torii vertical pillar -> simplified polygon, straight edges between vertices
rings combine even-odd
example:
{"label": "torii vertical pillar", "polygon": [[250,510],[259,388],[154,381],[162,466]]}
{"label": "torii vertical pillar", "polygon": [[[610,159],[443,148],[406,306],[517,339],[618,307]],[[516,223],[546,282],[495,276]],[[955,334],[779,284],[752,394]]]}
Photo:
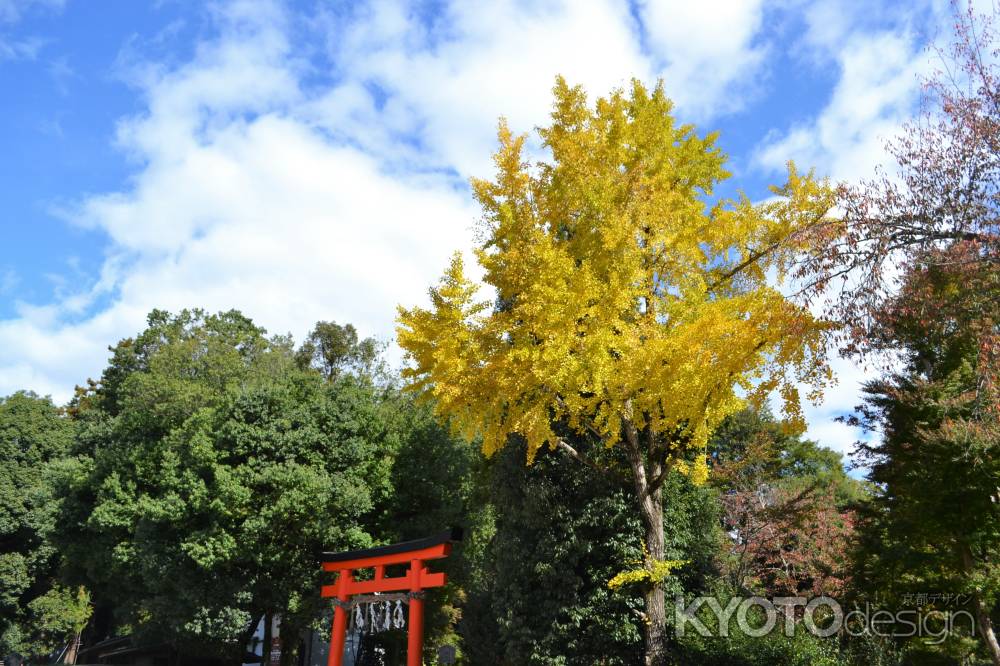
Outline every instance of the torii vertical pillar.
{"label": "torii vertical pillar", "polygon": [[[336,598],[328,661],[328,666],[342,666],[348,617],[347,605],[353,595],[402,591],[410,593],[408,623],[407,666],[422,666],[424,593],[425,589],[442,586],[448,581],[445,573],[431,573],[425,565],[425,561],[447,557],[450,553],[452,543],[461,540],[461,529],[453,528],[436,536],[364,550],[339,553],[323,553],[322,570],[337,573],[336,584],[322,586],[321,597]],[[391,578],[385,577],[385,566],[406,564],[410,565],[406,575]],[[356,580],[355,570],[374,567],[374,579],[362,581]]]}

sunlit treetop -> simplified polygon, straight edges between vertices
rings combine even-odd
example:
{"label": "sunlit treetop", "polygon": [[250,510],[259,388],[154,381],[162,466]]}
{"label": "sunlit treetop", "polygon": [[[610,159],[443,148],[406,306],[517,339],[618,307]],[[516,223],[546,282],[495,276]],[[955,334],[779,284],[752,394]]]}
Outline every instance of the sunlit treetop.
{"label": "sunlit treetop", "polygon": [[[788,182],[769,201],[756,205],[743,196],[734,201],[713,200],[714,185],[729,176],[714,134],[699,136],[691,125],[677,125],[661,84],[650,92],[638,80],[589,106],[584,90],[556,81],[551,125],[537,131],[551,159],[529,166],[524,157],[525,136],[515,136],[501,120],[494,180],[472,179],[474,194],[482,208],[481,241],[474,253],[496,298],[489,302],[465,275],[461,258],[456,254],[439,285],[431,289],[431,308],[399,309],[398,339],[411,364],[405,373],[415,389],[429,391],[440,415],[450,418],[469,437],[481,436],[487,455],[499,449],[514,432],[526,438],[531,456],[544,444],[557,445],[554,423],[595,435],[610,446],[631,432],[638,433],[647,454],[687,469],[679,456],[686,449],[703,447],[712,428],[748,400],[759,403],[776,389],[783,399],[786,415],[801,425],[798,382],[806,382],[818,392],[830,378],[824,355],[824,325],[776,289],[800,250],[801,231],[828,213],[833,197],[827,184],[789,168]],[[692,471],[704,476],[704,458]]]}

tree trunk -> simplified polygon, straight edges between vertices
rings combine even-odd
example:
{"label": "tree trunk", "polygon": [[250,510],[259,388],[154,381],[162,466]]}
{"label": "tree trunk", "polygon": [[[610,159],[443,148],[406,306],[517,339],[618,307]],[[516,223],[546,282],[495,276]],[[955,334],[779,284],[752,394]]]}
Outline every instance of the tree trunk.
{"label": "tree trunk", "polygon": [[[1000,648],[990,615],[990,610],[983,601],[980,591],[977,589],[973,591],[973,601],[977,623],[982,639],[986,646],[994,666],[1000,666]],[[960,547],[965,573],[970,576],[974,571],[975,561],[968,545],[962,543]]]}
{"label": "tree trunk", "polygon": [[985,606],[978,591],[974,596],[974,601],[977,620],[983,640],[986,645],[994,666],[1000,666],[1000,644],[995,633],[989,611]]}
{"label": "tree trunk", "polygon": [[79,649],[81,641],[81,632],[76,632],[71,640],[66,652],[63,662],[65,664],[72,665],[76,664]]}
{"label": "tree trunk", "polygon": [[299,654],[303,647],[303,629],[288,622],[286,616],[282,615],[280,618],[279,633],[281,640],[281,658],[280,662],[281,666],[293,666],[299,662]]}
{"label": "tree trunk", "polygon": [[272,613],[266,612],[264,616],[262,649],[261,654],[261,666],[269,666],[270,662],[270,655],[272,635]]}
{"label": "tree trunk", "polygon": [[[665,597],[661,584],[652,582],[644,595],[646,617],[645,636],[645,666],[659,666],[664,660],[664,644],[666,621]],[[664,560],[664,536],[662,503],[659,490],[656,490],[643,508],[643,520],[647,553],[647,566],[652,567],[651,560]]]}
{"label": "tree trunk", "polygon": [[[661,488],[650,489],[650,481],[659,477],[662,465],[654,461],[647,465],[646,457],[639,441],[639,435],[631,421],[625,420],[626,445],[644,530],[644,541],[646,552],[646,566],[651,569],[654,561],[663,561],[665,551],[662,497]],[[651,581],[644,595],[645,611],[644,642],[645,666],[661,666],[665,660],[665,644],[666,612],[664,592],[659,582]]]}

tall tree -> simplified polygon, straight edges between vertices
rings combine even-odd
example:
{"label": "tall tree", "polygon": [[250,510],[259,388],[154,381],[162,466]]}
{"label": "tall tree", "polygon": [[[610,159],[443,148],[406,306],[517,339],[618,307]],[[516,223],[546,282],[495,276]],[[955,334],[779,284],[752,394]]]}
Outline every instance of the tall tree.
{"label": "tall tree", "polygon": [[712,428],[741,405],[740,389],[757,402],[778,388],[791,419],[801,421],[796,383],[805,380],[818,388],[829,376],[824,362],[823,325],[771,286],[769,275],[783,276],[793,260],[801,230],[826,216],[833,196],[824,184],[791,169],[787,183],[770,202],[755,206],[746,199],[709,203],[715,185],[728,175],[714,135],[699,137],[691,126],[677,126],[661,85],[650,91],[636,80],[628,94],[618,90],[589,109],[584,91],[559,79],[555,85],[552,123],[538,132],[552,159],[530,167],[523,158],[524,136],[515,136],[501,122],[495,181],[473,180],[473,189],[483,211],[482,239],[475,253],[496,296],[495,307],[476,298],[476,285],[465,278],[461,259],[456,256],[438,288],[431,289],[432,309],[400,309],[398,339],[413,365],[404,371],[416,390],[429,389],[440,415],[452,418],[469,439],[481,434],[486,454],[497,452],[513,433],[525,437],[529,462],[544,444],[600,468],[552,430],[559,423],[608,445],[623,444],[644,534],[649,581],[645,595],[647,663],[661,663],[665,611],[663,590],[657,579],[665,567],[662,485],[675,469],[704,481],[708,468],[703,454],[688,462],[688,451],[703,451]]}
{"label": "tall tree", "polygon": [[[540,451],[533,466],[524,466],[525,445],[523,441],[504,449],[488,462],[483,497],[494,508],[495,526],[482,562],[482,578],[471,589],[470,611],[461,625],[471,659],[474,664],[596,664],[632,666],[642,657],[641,604],[627,590],[613,589],[607,584],[626,566],[642,558],[643,529],[626,482],[593,473],[582,465],[565,465],[556,452]],[[715,502],[708,486],[697,487],[676,471],[664,484],[666,521],[674,526],[666,536],[665,557],[686,562],[676,578],[666,582],[671,592],[700,587],[712,564],[719,535]],[[627,470],[623,449],[607,449],[568,434],[570,441],[611,468]]]}
{"label": "tall tree", "polygon": [[0,399],[0,656],[15,652],[25,656],[43,658],[56,649],[67,644],[87,619],[90,609],[86,592],[64,587],[58,579],[60,556],[52,541],[53,534],[58,530],[58,512],[53,493],[54,468],[71,452],[75,425],[50,400],[30,393],[21,392]]}
{"label": "tall tree", "polygon": [[[436,419],[429,405],[418,403],[413,396],[394,391],[387,392],[386,417],[399,437],[398,448],[392,461],[391,482],[392,494],[387,503],[377,532],[381,541],[396,542],[420,538],[452,526],[462,527],[465,531],[463,540],[455,545],[451,556],[440,562],[440,569],[447,573],[450,582],[444,587],[429,591],[430,602],[425,608],[425,658],[431,662],[439,647],[446,644],[456,646],[460,660],[465,658],[466,648],[457,632],[463,613],[467,591],[475,578],[483,574],[476,570],[483,541],[488,538],[490,517],[482,503],[474,500],[479,491],[473,480],[480,474],[481,455]],[[405,654],[405,636],[391,633],[370,637],[383,644],[396,642],[394,654]]]}
{"label": "tall tree", "polygon": [[349,375],[328,383],[316,371],[298,368],[289,340],[267,338],[264,331],[236,311],[211,316],[195,310],[176,315],[155,311],[145,332],[116,346],[111,362],[94,391],[78,400],[82,459],[66,476],[64,547],[82,580],[91,581],[99,598],[113,604],[117,626],[130,628],[138,637],[158,637],[179,647],[242,659],[247,636],[261,615],[282,614],[283,635],[297,636],[297,629],[314,620],[319,602],[318,552],[369,546],[378,508],[388,497],[393,436],[384,423],[373,387]]}
{"label": "tall tree", "polygon": [[381,372],[380,344],[372,338],[359,339],[356,329],[352,324],[341,325],[331,321],[320,321],[314,327],[296,353],[296,359],[302,367],[312,367],[318,369],[329,381],[345,374],[373,377]]}
{"label": "tall tree", "polygon": [[863,513],[859,576],[863,584],[890,599],[898,599],[902,594],[924,592],[929,588],[963,595],[976,617],[978,636],[994,664],[1000,664],[1000,651],[994,623],[1000,604],[1000,429],[997,411],[1000,395],[995,385],[983,383],[979,370],[980,347],[977,330],[963,327],[950,308],[936,310],[932,326],[914,305],[926,293],[933,299],[967,301],[966,289],[976,289],[977,281],[968,281],[933,263],[910,273],[902,291],[892,300],[891,308],[900,309],[891,332],[905,353],[905,365],[900,371],[866,385],[866,404],[855,421],[881,435],[859,450],[879,491]]}
{"label": "tall tree", "polygon": [[[882,432],[882,439],[861,450],[872,466],[871,477],[881,490],[863,524],[868,544],[888,557],[882,569],[861,569],[883,581],[887,590],[899,587],[900,580],[877,574],[915,570],[948,574],[941,581],[964,588],[977,588],[979,629],[994,663],[1000,664],[1000,648],[991,628],[994,593],[989,585],[976,583],[994,567],[996,464],[996,422],[1000,409],[1000,214],[1000,43],[995,4],[991,16],[978,16],[972,4],[953,2],[955,35],[950,49],[941,52],[943,69],[927,81],[923,112],[888,147],[898,166],[895,172],[839,190],[843,217],[815,227],[816,250],[798,271],[808,294],[827,296],[830,314],[843,323],[843,352],[871,358],[889,355],[884,378],[868,385],[868,403],[859,421]],[[909,560],[913,569],[889,565]],[[876,545],[887,541],[895,547],[882,549]]]}

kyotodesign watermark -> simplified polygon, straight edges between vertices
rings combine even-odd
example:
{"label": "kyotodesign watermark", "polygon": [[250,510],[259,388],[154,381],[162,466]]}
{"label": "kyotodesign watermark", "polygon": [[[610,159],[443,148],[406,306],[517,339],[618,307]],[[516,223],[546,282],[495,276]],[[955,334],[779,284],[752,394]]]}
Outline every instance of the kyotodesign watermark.
{"label": "kyotodesign watermark", "polygon": [[934,645],[941,643],[958,630],[968,628],[968,635],[975,635],[976,623],[973,615],[965,610],[939,610],[907,609],[891,611],[874,607],[869,603],[845,611],[838,601],[828,596],[812,597],[731,597],[723,602],[712,596],[697,597],[689,601],[678,595],[674,605],[674,625],[678,636],[684,636],[687,631],[693,631],[704,637],[715,636],[727,637],[735,630],[749,637],[763,637],[777,630],[790,637],[794,635],[797,624],[802,623],[808,632],[820,638],[845,633],[853,638],[866,635],[897,638],[919,637]]}

